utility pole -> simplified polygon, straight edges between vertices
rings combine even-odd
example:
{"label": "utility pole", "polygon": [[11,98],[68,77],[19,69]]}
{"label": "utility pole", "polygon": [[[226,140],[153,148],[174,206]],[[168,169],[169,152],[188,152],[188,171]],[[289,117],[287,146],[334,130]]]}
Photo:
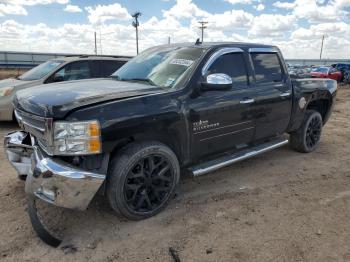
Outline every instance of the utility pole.
{"label": "utility pole", "polygon": [[94,36],[95,50],[95,55],[97,55],[97,42],[96,35],[96,31],[94,32]]}
{"label": "utility pole", "polygon": [[132,26],[135,27],[136,31],[136,43],[137,55],[139,52],[138,37],[138,28],[139,24],[138,17],[141,16],[141,12],[137,11],[139,12],[135,12],[132,16],[135,20],[132,22]]}
{"label": "utility pole", "polygon": [[171,41],[170,36],[168,36],[168,43],[170,46]]}
{"label": "utility pole", "polygon": [[205,29],[208,27],[205,25],[209,23],[205,21],[199,21],[198,23],[200,24],[199,28],[201,29],[201,41],[203,44],[204,33],[204,29]]}
{"label": "utility pole", "polygon": [[320,61],[322,57],[322,56],[324,41],[325,35],[323,35],[322,38],[321,48],[320,53]]}
{"label": "utility pole", "polygon": [[100,55],[104,54],[103,53],[102,48],[102,40],[101,27],[99,32],[100,36]]}

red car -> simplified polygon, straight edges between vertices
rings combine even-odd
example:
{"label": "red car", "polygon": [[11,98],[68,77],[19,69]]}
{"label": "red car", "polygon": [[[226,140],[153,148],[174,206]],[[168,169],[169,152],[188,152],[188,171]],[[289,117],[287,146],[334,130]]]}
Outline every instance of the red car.
{"label": "red car", "polygon": [[317,67],[319,68],[315,68],[311,73],[311,77],[316,78],[327,78],[335,80],[338,82],[341,81],[342,77],[342,73],[334,68],[332,67]]}

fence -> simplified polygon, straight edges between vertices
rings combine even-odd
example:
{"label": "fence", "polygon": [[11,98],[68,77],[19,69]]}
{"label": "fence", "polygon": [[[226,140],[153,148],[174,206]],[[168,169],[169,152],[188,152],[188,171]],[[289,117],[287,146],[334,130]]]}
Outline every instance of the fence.
{"label": "fence", "polygon": [[[19,68],[28,69],[40,64],[48,60],[59,57],[70,55],[80,55],[78,54],[54,53],[46,53],[24,52],[0,51],[0,68]],[[287,63],[291,64],[306,65],[329,65],[337,63],[350,63],[350,59],[321,59],[323,60],[315,59],[286,59]]]}
{"label": "fence", "polygon": [[55,53],[45,53],[23,52],[16,52],[4,51],[0,51],[0,68],[31,68],[49,60],[55,58],[69,55],[73,54]]}

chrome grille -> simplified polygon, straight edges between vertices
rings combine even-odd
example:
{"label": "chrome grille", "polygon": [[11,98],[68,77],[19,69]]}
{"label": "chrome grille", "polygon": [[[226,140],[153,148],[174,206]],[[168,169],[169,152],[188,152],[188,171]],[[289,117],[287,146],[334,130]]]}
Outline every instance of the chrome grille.
{"label": "chrome grille", "polygon": [[28,132],[35,137],[46,152],[50,154],[53,145],[52,132],[52,127],[53,123],[52,118],[46,118],[34,115],[17,109],[15,111],[15,115],[19,124],[24,130]]}

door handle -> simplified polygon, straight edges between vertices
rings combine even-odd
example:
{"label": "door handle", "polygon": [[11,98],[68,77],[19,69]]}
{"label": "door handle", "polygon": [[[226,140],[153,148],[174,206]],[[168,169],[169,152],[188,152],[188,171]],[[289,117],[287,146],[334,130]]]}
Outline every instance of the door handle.
{"label": "door handle", "polygon": [[288,92],[284,92],[280,94],[280,97],[287,97],[291,95],[291,92],[287,91]]}
{"label": "door handle", "polygon": [[250,104],[254,102],[254,99],[250,98],[246,98],[248,99],[241,100],[240,103],[241,104]]}

